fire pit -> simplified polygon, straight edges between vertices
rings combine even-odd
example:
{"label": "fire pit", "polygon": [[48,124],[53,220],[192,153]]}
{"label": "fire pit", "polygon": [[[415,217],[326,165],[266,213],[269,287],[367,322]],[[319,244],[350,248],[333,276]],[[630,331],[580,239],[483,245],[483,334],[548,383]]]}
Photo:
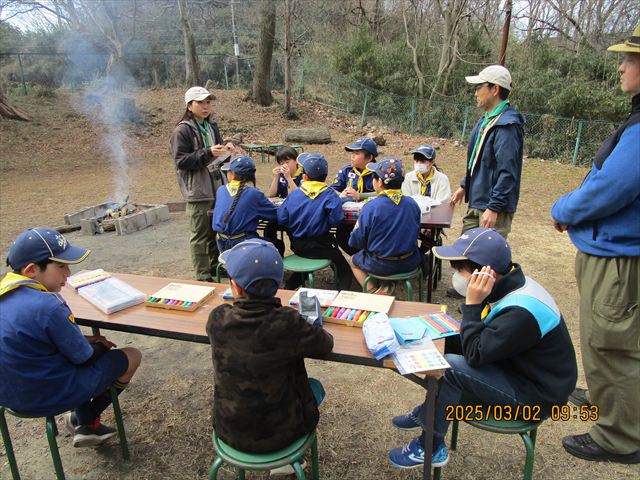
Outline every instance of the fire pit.
{"label": "fire pit", "polygon": [[170,219],[168,205],[143,204],[129,203],[128,199],[123,202],[108,202],[85,208],[77,212],[64,215],[66,225],[79,224],[81,232],[85,235],[93,235],[102,233],[106,231],[116,231],[117,235],[129,234]]}

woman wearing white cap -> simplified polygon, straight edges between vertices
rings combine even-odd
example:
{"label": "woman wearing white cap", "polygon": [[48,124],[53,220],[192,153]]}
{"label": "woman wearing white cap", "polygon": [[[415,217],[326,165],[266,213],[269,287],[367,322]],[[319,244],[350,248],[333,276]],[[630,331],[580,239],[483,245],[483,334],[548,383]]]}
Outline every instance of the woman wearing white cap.
{"label": "woman wearing white cap", "polygon": [[215,237],[207,212],[213,208],[215,197],[214,183],[224,183],[221,175],[213,166],[214,159],[227,157],[235,147],[232,143],[224,144],[217,125],[211,117],[212,108],[211,104],[215,96],[205,88],[196,86],[186,91],[184,100],[186,108],[182,118],[173,130],[170,141],[172,154],[175,164],[180,189],[186,204],[186,211],[190,227],[190,250],[197,281],[212,281],[212,273],[218,260],[218,253]]}

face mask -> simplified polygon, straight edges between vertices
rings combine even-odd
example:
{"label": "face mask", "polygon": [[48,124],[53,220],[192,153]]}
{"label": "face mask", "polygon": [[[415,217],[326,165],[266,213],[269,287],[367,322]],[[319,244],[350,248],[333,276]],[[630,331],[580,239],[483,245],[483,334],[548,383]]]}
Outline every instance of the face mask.
{"label": "face mask", "polygon": [[414,163],[414,170],[418,173],[426,173],[428,170],[428,165],[425,163]]}
{"label": "face mask", "polygon": [[452,278],[452,286],[458,293],[464,297],[466,297],[467,290],[469,282],[469,279],[462,276],[459,272],[455,271]]}

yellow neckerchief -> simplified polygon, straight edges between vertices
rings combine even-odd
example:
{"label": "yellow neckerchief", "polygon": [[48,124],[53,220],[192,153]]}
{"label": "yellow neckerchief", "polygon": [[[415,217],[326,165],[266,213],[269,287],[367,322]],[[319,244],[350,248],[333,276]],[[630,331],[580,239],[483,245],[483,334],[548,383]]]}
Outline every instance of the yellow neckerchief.
{"label": "yellow neckerchief", "polygon": [[[292,175],[292,179],[294,182],[295,183],[296,178],[302,177],[301,176],[303,172],[302,166],[300,164],[296,163],[297,164],[297,168],[293,176]],[[292,190],[289,184],[289,182],[287,182],[287,191],[289,194]]]}
{"label": "yellow neckerchief", "polygon": [[[33,288],[34,289],[52,295],[61,303],[65,304],[64,299],[58,294],[54,292],[50,292],[47,288],[38,281],[25,276],[11,272],[8,272],[0,282],[0,296],[21,287]],[[75,319],[72,313],[69,312],[68,320],[72,323],[75,323]]]}
{"label": "yellow neckerchief", "polygon": [[240,186],[240,181],[235,180],[231,180],[226,186],[227,190],[231,197],[234,197],[238,191]]}
{"label": "yellow neckerchief", "polygon": [[427,177],[425,178],[423,174],[419,172],[416,172],[417,176],[418,179],[421,185],[421,195],[426,196],[428,191],[428,186],[435,174],[435,167],[432,166],[431,170]]}
{"label": "yellow neckerchief", "polygon": [[[491,310],[491,307],[489,303],[487,303],[483,309],[481,313],[481,320],[483,320],[487,317]],[[517,268],[516,267],[512,265],[512,267],[509,272],[509,273],[515,270]]]}
{"label": "yellow neckerchief", "polygon": [[300,190],[308,197],[313,200],[321,193],[329,187],[324,182],[314,181],[309,180],[301,182]]}
{"label": "yellow neckerchief", "polygon": [[373,171],[369,170],[365,167],[362,171],[363,172],[359,172],[357,168],[353,167],[353,169],[359,176],[357,182],[356,190],[360,193],[364,193],[364,177],[366,176],[374,173]]}
{"label": "yellow neckerchief", "polygon": [[397,189],[386,189],[381,191],[378,195],[381,196],[386,196],[392,200],[396,205],[399,205],[403,195],[401,190]]}

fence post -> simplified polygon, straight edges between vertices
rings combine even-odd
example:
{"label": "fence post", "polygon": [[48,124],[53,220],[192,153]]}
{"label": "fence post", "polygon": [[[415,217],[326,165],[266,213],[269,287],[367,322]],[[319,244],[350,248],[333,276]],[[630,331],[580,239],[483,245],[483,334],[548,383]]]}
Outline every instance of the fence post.
{"label": "fence post", "polygon": [[366,123],[367,112],[368,106],[369,97],[369,93],[368,89],[365,89],[365,94],[363,108],[361,118],[360,126],[363,127]]}
{"label": "fence post", "polygon": [[577,162],[578,153],[580,144],[583,126],[584,121],[580,120],[578,123],[578,127],[575,146],[574,148],[572,164],[575,166]]}
{"label": "fence post", "polygon": [[166,54],[163,54],[163,59],[165,70],[165,86],[166,88],[169,84],[169,80],[170,76],[169,69],[168,58]]}
{"label": "fence post", "polygon": [[411,133],[415,132],[416,121],[417,105],[417,97],[414,96],[411,101],[410,125],[410,129]]}
{"label": "fence post", "polygon": [[23,92],[23,95],[27,96],[27,88],[24,75],[23,65],[21,60],[21,56],[22,55],[18,54],[18,59],[20,71],[21,80]]}
{"label": "fence post", "polygon": [[461,142],[464,142],[464,137],[465,139],[468,123],[468,116],[469,106],[465,104],[464,109],[464,115],[463,126],[461,134]]}
{"label": "fence post", "polygon": [[228,70],[227,68],[226,57],[225,60],[223,64],[224,69],[224,73],[226,89],[229,89]]}
{"label": "fence post", "polygon": [[338,79],[336,79],[335,90],[335,97],[334,95],[335,101],[335,107],[336,111],[340,111],[340,88]]}
{"label": "fence post", "polygon": [[302,97],[304,90],[304,61],[302,64],[300,76],[300,83],[298,91],[297,100],[298,101],[300,101]]}

